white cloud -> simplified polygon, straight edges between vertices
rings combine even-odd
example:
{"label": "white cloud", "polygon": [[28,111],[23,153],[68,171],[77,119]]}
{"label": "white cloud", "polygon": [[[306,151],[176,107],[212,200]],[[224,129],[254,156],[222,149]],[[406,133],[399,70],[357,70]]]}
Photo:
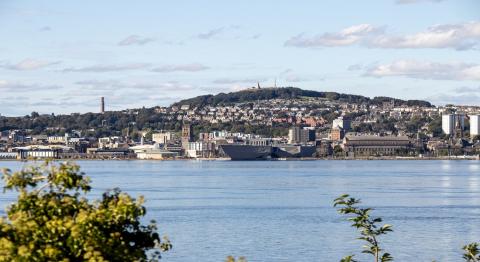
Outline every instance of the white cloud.
{"label": "white cloud", "polygon": [[197,36],[196,34],[196,38],[204,40],[207,40],[213,38],[222,34],[227,33],[230,31],[239,30],[241,27],[238,25],[231,25],[229,26],[224,26],[212,29],[206,32],[200,33]]}
{"label": "white cloud", "polygon": [[36,70],[39,69],[58,64],[61,62],[59,61],[54,61],[52,62],[40,60],[35,59],[27,58],[15,64],[7,63],[3,63],[0,67],[3,68],[11,70],[24,71]]}
{"label": "white cloud", "polygon": [[477,49],[480,45],[480,21],[466,22],[468,23],[435,25],[421,32],[407,35],[391,35],[386,33],[382,27],[377,27],[367,24],[358,25],[346,28],[336,33],[326,33],[312,37],[308,37],[302,34],[293,37],[285,42],[285,46],[290,46],[307,48],[341,46],[349,46],[357,44],[371,48],[394,48],[398,49],[407,48],[450,48],[460,50]]}
{"label": "white cloud", "polygon": [[120,46],[139,45],[144,45],[151,42],[155,41],[155,39],[146,37],[144,37],[137,35],[131,35],[122,40],[117,44]]}
{"label": "white cloud", "polygon": [[105,72],[126,71],[131,70],[135,70],[148,68],[151,65],[147,63],[128,63],[130,64],[110,65],[96,65],[84,67],[76,68],[67,68],[62,71],[67,72],[96,72],[100,73]]}
{"label": "white cloud", "polygon": [[197,37],[200,39],[204,39],[204,40],[213,38],[213,37],[218,35],[222,33],[225,29],[224,27],[220,27],[210,30],[210,31],[198,34]]}
{"label": "white cloud", "polygon": [[344,29],[339,32],[335,33],[326,33],[312,37],[308,37],[303,34],[298,35],[293,37],[285,42],[285,46],[304,47],[321,47],[326,46],[330,47],[335,46],[346,46],[358,43],[365,37],[373,34],[377,34],[383,31],[383,29],[367,24],[362,24],[358,25],[355,25]]}
{"label": "white cloud", "polygon": [[76,85],[82,86],[82,90],[86,89],[93,90],[101,92],[108,91],[134,90],[142,89],[147,90],[151,90],[156,89],[164,91],[193,91],[196,87],[188,84],[184,84],[174,81],[165,82],[161,83],[153,83],[138,81],[126,81],[122,82],[115,80],[83,80],[75,82]]}
{"label": "white cloud", "polygon": [[171,65],[166,65],[154,68],[152,71],[162,73],[179,72],[177,71],[190,72],[197,72],[207,70],[209,69],[209,67],[199,63],[191,63],[191,64]]}
{"label": "white cloud", "polygon": [[480,80],[480,64],[473,64],[458,62],[440,63],[420,61],[410,60],[401,60],[388,64],[372,66],[366,70],[365,74],[366,76],[379,77],[400,76],[412,78],[423,79],[452,80]]}
{"label": "white cloud", "polygon": [[13,91],[17,92],[32,91],[43,91],[60,89],[63,87],[56,85],[46,85],[35,83],[31,83],[13,82],[5,80],[0,80],[0,93],[3,92]]}
{"label": "white cloud", "polygon": [[425,31],[410,35],[400,36],[390,36],[384,35],[373,39],[368,45],[372,47],[387,48],[451,48],[459,50],[463,50],[476,48],[480,43],[480,22],[468,22],[470,23],[437,25],[429,28]]}

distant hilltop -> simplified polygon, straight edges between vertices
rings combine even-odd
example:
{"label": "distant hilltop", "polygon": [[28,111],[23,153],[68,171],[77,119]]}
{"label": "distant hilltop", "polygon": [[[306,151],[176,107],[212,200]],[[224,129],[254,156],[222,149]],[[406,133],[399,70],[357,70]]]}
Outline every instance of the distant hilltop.
{"label": "distant hilltop", "polygon": [[227,105],[237,103],[252,102],[261,100],[282,99],[316,98],[323,98],[330,101],[346,102],[350,103],[380,105],[386,102],[390,102],[394,101],[395,105],[417,106],[426,107],[434,107],[430,102],[421,100],[404,100],[388,97],[377,97],[371,98],[359,95],[346,94],[334,92],[323,92],[319,91],[305,90],[295,87],[280,87],[278,88],[255,88],[247,89],[235,92],[204,95],[188,99],[182,100],[173,104],[172,106],[177,106],[188,105],[191,107],[202,107],[208,105],[214,106],[221,105]]}

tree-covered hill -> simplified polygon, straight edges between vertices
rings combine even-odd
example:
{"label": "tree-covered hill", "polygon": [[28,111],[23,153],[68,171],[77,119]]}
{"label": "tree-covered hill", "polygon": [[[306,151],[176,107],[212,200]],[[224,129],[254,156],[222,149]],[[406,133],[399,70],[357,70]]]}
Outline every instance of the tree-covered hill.
{"label": "tree-covered hill", "polygon": [[317,98],[323,98],[332,101],[355,103],[359,104],[363,103],[380,105],[384,102],[394,100],[396,105],[420,106],[429,107],[433,106],[429,102],[418,100],[403,100],[386,97],[376,97],[372,99],[364,96],[331,92],[325,92],[306,90],[294,87],[286,87],[282,88],[278,88],[248,89],[240,91],[228,93],[220,93],[216,95],[203,95],[188,99],[182,100],[172,105],[174,106],[189,105],[192,107],[201,107],[207,105],[213,106],[256,101],[260,100],[281,99],[293,99],[302,97]]}
{"label": "tree-covered hill", "polygon": [[[402,105],[415,106],[431,106],[430,102],[413,100],[406,101],[387,97],[379,97],[371,98],[358,95],[344,94],[333,92],[324,92],[305,90],[293,87],[279,88],[250,89],[226,94],[222,93],[215,95],[206,95],[180,101],[172,105],[169,109],[161,110],[157,107],[136,109],[120,111],[110,111],[103,114],[97,113],[75,113],[67,115],[41,115],[35,112],[30,115],[17,117],[0,117],[0,132],[10,130],[28,130],[28,134],[35,135],[40,134],[55,135],[62,135],[73,130],[80,130],[83,134],[96,137],[114,135],[137,135],[140,130],[181,130],[182,122],[178,117],[186,112],[173,110],[174,106],[188,105],[192,108],[200,108],[207,105],[214,106],[241,103],[254,102],[262,100],[279,99],[316,98],[324,99],[329,101],[346,102],[350,104],[365,104],[382,106],[384,102],[390,102],[394,100],[396,106]],[[239,132],[249,132],[267,135],[272,135],[280,129],[284,132],[288,126],[280,126],[268,127],[250,122],[233,121],[229,123],[212,124],[207,122],[203,123],[196,123],[197,132],[205,132],[217,129],[224,129]],[[333,113],[330,118],[338,116]]]}

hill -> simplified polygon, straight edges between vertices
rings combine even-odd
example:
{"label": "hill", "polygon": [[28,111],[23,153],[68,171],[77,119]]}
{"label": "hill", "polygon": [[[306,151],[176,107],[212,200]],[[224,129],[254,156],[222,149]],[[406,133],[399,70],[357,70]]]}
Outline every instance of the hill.
{"label": "hill", "polygon": [[331,101],[335,101],[361,104],[363,103],[379,105],[385,102],[394,100],[396,105],[420,106],[429,107],[433,106],[429,102],[420,100],[404,100],[387,97],[377,97],[371,98],[359,95],[346,94],[334,92],[325,92],[306,90],[294,87],[284,87],[282,88],[248,89],[240,91],[228,93],[220,93],[216,95],[203,95],[188,99],[182,100],[172,105],[173,106],[189,105],[192,107],[201,107],[207,105],[213,106],[247,102],[252,102],[260,100],[281,99],[293,99],[302,97],[319,98],[323,98]]}
{"label": "hill", "polygon": [[[95,137],[124,135],[137,136],[145,130],[181,130],[182,123],[181,118],[188,113],[182,110],[175,110],[171,107],[167,108],[154,107],[119,111],[108,111],[103,114],[97,113],[75,113],[67,115],[41,115],[35,112],[30,115],[19,117],[0,117],[0,130],[3,136],[7,136],[9,130],[24,130],[18,134],[36,135],[40,134],[51,135],[62,135],[73,130],[82,131],[83,135]],[[395,105],[424,106],[431,107],[430,103],[425,101],[411,100],[403,100],[386,97],[379,97],[371,98],[363,96],[330,92],[320,92],[291,87],[281,88],[249,89],[226,94],[222,93],[215,95],[206,95],[180,101],[172,105],[180,106],[187,104],[193,108],[208,105],[214,106],[219,105],[274,99],[317,98],[354,104],[382,105],[386,102],[395,101]],[[254,117],[250,120],[240,119],[243,114],[234,117],[239,119],[229,119],[232,121],[211,123],[210,120],[197,120],[212,118],[201,114],[202,110],[198,110],[196,117],[195,132],[208,132],[214,130],[228,130],[239,132],[253,133],[274,136],[279,129],[284,134],[290,124],[279,123],[269,126]],[[325,110],[320,112],[313,112],[330,122],[339,115],[336,113]],[[285,112],[277,114],[277,118],[286,118]],[[258,114],[272,115],[267,112],[254,112]]]}

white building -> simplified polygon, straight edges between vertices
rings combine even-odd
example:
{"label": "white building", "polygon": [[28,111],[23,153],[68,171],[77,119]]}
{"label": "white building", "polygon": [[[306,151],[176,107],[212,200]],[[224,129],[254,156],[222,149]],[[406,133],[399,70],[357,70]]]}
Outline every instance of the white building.
{"label": "white building", "polygon": [[179,155],[178,152],[173,152],[165,150],[159,148],[157,143],[157,145],[141,145],[130,147],[129,149],[134,151],[138,159],[153,160],[171,159],[176,157]]}
{"label": "white building", "polygon": [[47,140],[49,144],[64,144],[66,141],[66,136],[48,136]]}
{"label": "white building", "polygon": [[449,135],[453,134],[454,129],[455,125],[455,115],[453,114],[443,114],[442,117],[442,130],[445,134]]}
{"label": "white building", "polygon": [[186,157],[197,158],[210,158],[214,157],[215,153],[215,144],[210,142],[205,142],[199,141],[197,142],[189,142],[188,144],[188,148],[185,153]]}
{"label": "white building", "polygon": [[473,137],[479,135],[480,135],[480,115],[471,115],[470,118],[470,135]]}
{"label": "white building", "polygon": [[121,138],[117,136],[113,136],[115,137],[103,137],[98,139],[98,147],[101,148],[119,148],[120,146]]}
{"label": "white building", "polygon": [[288,143],[291,144],[298,143],[300,140],[300,127],[293,127],[289,129],[288,136]]}
{"label": "white building", "polygon": [[339,129],[347,130],[348,131],[351,127],[351,121],[347,119],[342,118],[344,117],[340,117],[338,118],[333,120],[332,127],[332,129],[338,128]]}
{"label": "white building", "polygon": [[174,139],[174,135],[170,132],[163,132],[161,133],[156,133],[152,134],[152,141],[159,144],[164,144],[164,145],[169,143]]}

